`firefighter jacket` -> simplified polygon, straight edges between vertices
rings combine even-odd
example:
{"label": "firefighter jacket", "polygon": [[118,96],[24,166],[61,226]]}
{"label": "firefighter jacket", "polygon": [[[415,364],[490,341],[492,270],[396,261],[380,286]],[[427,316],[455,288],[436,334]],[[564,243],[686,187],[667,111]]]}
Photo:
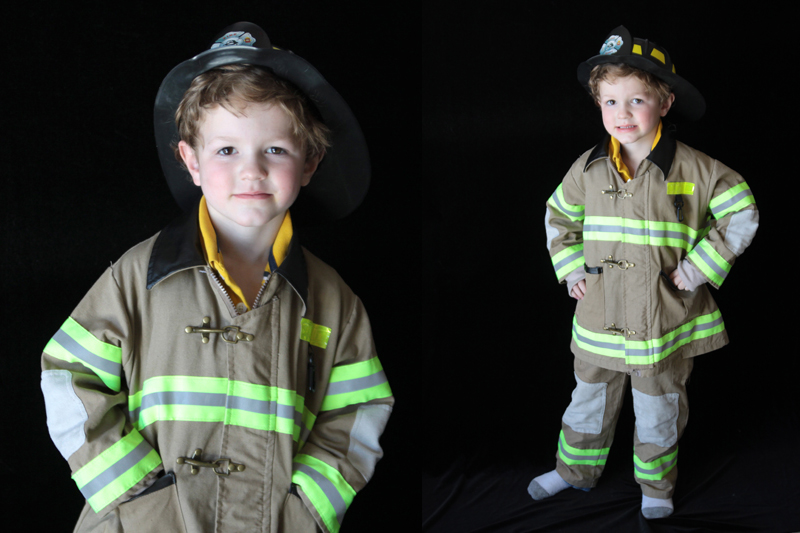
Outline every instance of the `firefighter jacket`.
{"label": "firefighter jacket", "polygon": [[75,531],[187,531],[191,532],[294,531],[337,531],[356,492],[367,483],[382,452],[378,441],[395,401],[374,348],[368,319],[361,303],[333,270],[294,242],[277,271],[271,275],[254,309],[239,315],[201,252],[196,210],[130,250],[104,273],[44,349],[42,382],[50,434],[73,471],[72,477],[88,502]]}
{"label": "firefighter jacket", "polygon": [[[750,188],[738,173],[704,154],[678,142],[666,133],[639,167],[636,177],[625,184],[608,154],[609,135],[593,149],[583,154],[574,164],[547,203],[546,224],[548,250],[560,283],[586,276],[586,295],[578,302],[573,319],[571,349],[577,357],[592,364],[613,370],[634,372],[643,377],[660,374],[668,357],[691,357],[720,348],[729,342],[724,323],[707,285],[720,288],[736,259],[750,243],[758,226],[758,214]],[[684,260],[683,266],[705,280],[694,291],[677,290],[667,276]]]}

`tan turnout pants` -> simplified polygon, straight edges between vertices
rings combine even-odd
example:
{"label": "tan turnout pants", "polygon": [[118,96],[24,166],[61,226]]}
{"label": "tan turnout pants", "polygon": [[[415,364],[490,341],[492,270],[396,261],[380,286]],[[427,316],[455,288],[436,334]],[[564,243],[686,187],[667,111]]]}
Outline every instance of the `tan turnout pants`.
{"label": "tan turnout pants", "polygon": [[693,359],[683,359],[678,356],[670,358],[664,371],[654,377],[642,378],[632,374],[604,369],[575,358],[574,366],[577,385],[572,395],[572,400],[562,419],[562,432],[559,438],[556,470],[567,483],[579,488],[593,488],[602,473],[614,436],[615,428],[626,391],[629,376],[633,390],[636,425],[634,433],[634,476],[647,497],[663,499],[672,497],[677,477],[678,443],[688,419],[688,403],[686,387],[693,365]]}

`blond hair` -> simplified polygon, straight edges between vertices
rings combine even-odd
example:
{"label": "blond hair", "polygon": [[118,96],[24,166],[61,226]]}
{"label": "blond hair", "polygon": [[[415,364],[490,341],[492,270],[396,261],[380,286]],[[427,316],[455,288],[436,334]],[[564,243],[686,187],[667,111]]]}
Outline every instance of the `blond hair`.
{"label": "blond hair", "polygon": [[599,99],[600,95],[598,86],[600,82],[604,81],[608,83],[613,83],[617,79],[631,76],[639,80],[645,87],[647,93],[658,98],[660,105],[664,103],[672,92],[669,84],[650,73],[624,63],[606,63],[595,66],[591,71],[588,86],[595,103],[599,105]]}
{"label": "blond hair", "polygon": [[[246,64],[233,64],[212,69],[197,76],[185,93],[175,113],[175,120],[180,139],[189,144],[193,149],[197,147],[199,131],[205,112],[219,105],[237,115],[246,104],[253,103],[275,105],[284,111],[290,119],[292,126],[292,135],[305,146],[307,161],[323,155],[330,144],[330,132],[304,94],[290,82],[279,77],[270,71]],[[177,159],[184,164],[176,143],[173,147]]]}

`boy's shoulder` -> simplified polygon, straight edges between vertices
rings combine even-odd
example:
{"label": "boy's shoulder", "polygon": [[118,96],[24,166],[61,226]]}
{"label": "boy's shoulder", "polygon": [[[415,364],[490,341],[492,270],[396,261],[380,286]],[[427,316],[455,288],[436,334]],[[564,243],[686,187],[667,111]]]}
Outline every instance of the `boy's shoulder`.
{"label": "boy's shoulder", "polygon": [[335,298],[340,301],[344,307],[351,307],[356,297],[352,290],[335,269],[317,257],[305,247],[301,247],[305,261],[308,283],[309,306],[323,306],[328,299]]}
{"label": "boy's shoulder", "polygon": [[148,274],[152,252],[161,232],[161,231],[147,239],[131,247],[116,260],[111,263],[110,268],[118,284],[125,280],[129,281],[134,286],[145,286],[147,283]]}

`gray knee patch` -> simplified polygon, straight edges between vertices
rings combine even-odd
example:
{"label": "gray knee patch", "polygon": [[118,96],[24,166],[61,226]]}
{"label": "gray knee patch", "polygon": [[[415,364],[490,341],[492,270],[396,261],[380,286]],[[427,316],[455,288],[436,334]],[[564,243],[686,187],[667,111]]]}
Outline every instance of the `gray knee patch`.
{"label": "gray knee patch", "polygon": [[633,388],[634,407],[637,433],[640,442],[654,444],[661,447],[668,448],[677,443],[677,421],[679,413],[679,393],[668,393],[661,396],[650,396]]}
{"label": "gray knee patch", "polygon": [[572,429],[577,432],[591,434],[601,434],[606,402],[607,383],[585,383],[575,374],[577,385],[572,394],[572,400],[563,417],[562,421]]}

